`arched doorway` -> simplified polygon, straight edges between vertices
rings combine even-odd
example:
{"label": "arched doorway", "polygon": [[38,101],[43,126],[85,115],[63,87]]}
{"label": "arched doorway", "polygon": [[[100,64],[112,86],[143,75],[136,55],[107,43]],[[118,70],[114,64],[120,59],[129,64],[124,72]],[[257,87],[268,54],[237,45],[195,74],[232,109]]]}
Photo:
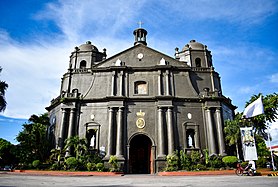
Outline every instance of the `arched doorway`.
{"label": "arched doorway", "polygon": [[150,139],[150,138],[145,135],[140,134],[138,135],[137,135],[131,139],[129,151],[129,172],[133,174],[148,174],[152,172],[152,143]]}

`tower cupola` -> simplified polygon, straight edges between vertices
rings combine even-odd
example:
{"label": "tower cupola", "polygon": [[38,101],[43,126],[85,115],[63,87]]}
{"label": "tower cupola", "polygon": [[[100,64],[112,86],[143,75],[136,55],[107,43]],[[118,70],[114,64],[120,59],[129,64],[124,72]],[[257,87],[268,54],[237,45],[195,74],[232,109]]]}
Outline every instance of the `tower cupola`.
{"label": "tower cupola", "polygon": [[146,38],[147,32],[146,30],[142,28],[137,28],[139,29],[134,30],[133,35],[134,33],[135,39],[134,45],[141,44],[148,46],[147,45]]}

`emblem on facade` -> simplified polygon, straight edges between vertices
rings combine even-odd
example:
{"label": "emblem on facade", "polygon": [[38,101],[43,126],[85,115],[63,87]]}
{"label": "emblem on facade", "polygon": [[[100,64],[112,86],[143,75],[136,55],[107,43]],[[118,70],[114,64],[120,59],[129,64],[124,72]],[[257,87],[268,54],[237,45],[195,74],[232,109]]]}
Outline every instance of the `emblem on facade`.
{"label": "emblem on facade", "polygon": [[136,113],[136,114],[138,118],[136,122],[136,126],[141,129],[145,127],[145,121],[143,117],[145,116],[145,112],[142,112],[140,109],[140,111]]}

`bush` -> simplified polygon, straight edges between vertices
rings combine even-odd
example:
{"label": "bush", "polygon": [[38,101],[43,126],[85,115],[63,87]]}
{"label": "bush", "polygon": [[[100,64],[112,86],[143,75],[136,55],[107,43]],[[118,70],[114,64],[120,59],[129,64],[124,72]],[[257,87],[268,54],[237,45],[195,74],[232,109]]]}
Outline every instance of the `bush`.
{"label": "bush", "polygon": [[196,164],[195,165],[199,163],[201,159],[201,155],[199,151],[195,151],[193,150],[190,155],[191,160],[192,164]]}
{"label": "bush", "polygon": [[109,162],[111,166],[110,171],[114,172],[119,170],[118,161],[118,160],[116,156],[112,155],[113,156],[110,156]]}
{"label": "bush", "polygon": [[185,152],[181,150],[180,153],[180,157],[179,155],[180,159],[179,157],[180,161],[181,169],[186,170],[190,170],[191,162],[190,158]]}
{"label": "bush", "polygon": [[95,169],[96,165],[96,164],[88,162],[86,165],[88,171],[93,171]]}
{"label": "bush", "polygon": [[202,164],[196,164],[198,165],[194,166],[194,169],[199,171],[200,170],[206,170],[206,166]]}
{"label": "bush", "polygon": [[210,163],[208,163],[211,168],[220,168],[224,166],[224,162],[223,164],[222,159],[221,157],[216,155],[213,155],[209,157],[209,161],[208,162]]}
{"label": "bush", "polygon": [[223,163],[227,166],[230,167],[234,167],[238,160],[239,159],[235,156],[226,156],[222,158]]}
{"label": "bush", "polygon": [[40,164],[40,160],[35,160],[32,162],[32,166],[37,169],[38,169]]}
{"label": "bush", "polygon": [[260,168],[265,168],[267,164],[268,161],[267,158],[262,157],[258,157],[258,160],[256,162],[257,167]]}
{"label": "bush", "polygon": [[78,165],[78,160],[74,157],[70,157],[66,159],[66,162],[65,160],[68,169],[72,169],[76,170],[76,169]]}
{"label": "bush", "polygon": [[60,165],[58,163],[54,163],[53,165],[52,163],[52,167],[51,165],[50,170],[59,170],[60,169]]}
{"label": "bush", "polygon": [[97,171],[103,171],[104,169],[104,164],[102,163],[97,163],[96,166]]}
{"label": "bush", "polygon": [[167,171],[177,171],[178,169],[178,161],[179,159],[177,155],[175,154],[169,154],[171,155],[167,155],[166,159],[167,165],[165,169]]}

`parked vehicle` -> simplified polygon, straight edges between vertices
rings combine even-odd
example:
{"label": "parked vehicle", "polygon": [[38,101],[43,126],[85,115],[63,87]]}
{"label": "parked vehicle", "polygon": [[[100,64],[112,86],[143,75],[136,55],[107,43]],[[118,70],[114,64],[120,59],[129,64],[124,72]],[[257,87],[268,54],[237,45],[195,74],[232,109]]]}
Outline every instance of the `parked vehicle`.
{"label": "parked vehicle", "polygon": [[242,166],[241,163],[237,163],[237,167],[235,171],[235,173],[239,176],[245,175],[252,176],[254,175],[254,170],[252,168],[252,164],[249,164],[245,167]]}

